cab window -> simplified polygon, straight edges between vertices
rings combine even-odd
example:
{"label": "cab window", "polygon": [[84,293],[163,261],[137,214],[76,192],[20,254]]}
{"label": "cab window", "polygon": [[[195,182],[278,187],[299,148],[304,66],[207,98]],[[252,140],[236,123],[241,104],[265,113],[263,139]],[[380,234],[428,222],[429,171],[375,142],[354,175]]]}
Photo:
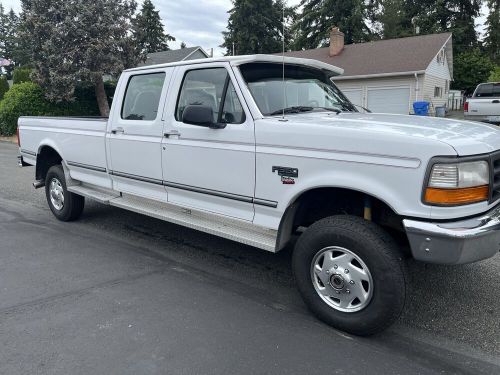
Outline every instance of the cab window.
{"label": "cab window", "polygon": [[124,100],[121,113],[122,119],[129,120],[152,121],[157,118],[160,100],[161,95],[165,79],[165,73],[161,72],[162,73],[156,73],[131,76],[128,82]]}
{"label": "cab window", "polygon": [[179,95],[175,116],[177,121],[182,121],[182,117],[185,107],[194,105],[207,106],[212,108],[214,123],[239,124],[243,123],[245,119],[244,111],[237,95],[233,84],[230,79],[228,72],[225,68],[211,68],[207,69],[190,70],[186,72]]}

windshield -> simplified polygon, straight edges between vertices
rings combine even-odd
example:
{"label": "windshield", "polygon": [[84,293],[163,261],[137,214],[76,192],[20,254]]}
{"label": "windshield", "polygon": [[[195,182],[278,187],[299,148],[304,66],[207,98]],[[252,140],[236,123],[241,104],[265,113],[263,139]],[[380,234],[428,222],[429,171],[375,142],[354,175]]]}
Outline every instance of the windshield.
{"label": "windshield", "polygon": [[247,84],[250,91],[262,114],[267,115],[276,115],[282,113],[284,109],[286,113],[296,113],[317,110],[346,111],[356,112],[357,110],[333,83],[327,74],[321,70],[299,65],[285,65],[285,81],[283,85],[283,65],[274,63],[249,63],[241,66],[240,70]]}

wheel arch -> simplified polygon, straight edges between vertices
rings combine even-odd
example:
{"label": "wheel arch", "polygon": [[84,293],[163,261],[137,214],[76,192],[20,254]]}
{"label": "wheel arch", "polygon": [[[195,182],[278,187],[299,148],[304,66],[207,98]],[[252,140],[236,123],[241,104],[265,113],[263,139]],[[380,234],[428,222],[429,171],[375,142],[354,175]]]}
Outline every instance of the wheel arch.
{"label": "wheel arch", "polygon": [[44,180],[50,167],[55,165],[62,164],[63,159],[62,155],[56,146],[51,142],[45,142],[39,145],[37,156],[36,165],[36,169],[35,176],[37,181]]}
{"label": "wheel arch", "polygon": [[[304,190],[296,194],[289,203],[280,221],[277,238],[276,251],[282,250],[290,240],[295,229],[301,226],[308,226],[313,223],[326,217],[338,214],[348,214],[361,217],[382,224],[399,229],[402,217],[392,205],[376,195],[359,189],[349,187],[337,186],[325,186],[321,187],[316,187]],[[366,215],[370,216],[368,219]]]}

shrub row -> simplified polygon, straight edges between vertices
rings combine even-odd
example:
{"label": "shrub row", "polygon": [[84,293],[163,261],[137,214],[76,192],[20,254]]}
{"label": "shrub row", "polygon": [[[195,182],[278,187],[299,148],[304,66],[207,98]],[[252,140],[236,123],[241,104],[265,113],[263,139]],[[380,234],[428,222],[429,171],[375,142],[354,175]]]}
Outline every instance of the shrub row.
{"label": "shrub row", "polygon": [[[0,134],[8,136],[15,134],[17,126],[17,121],[20,116],[98,116],[99,112],[96,100],[93,86],[83,85],[76,88],[75,93],[75,100],[71,102],[65,102],[53,103],[45,99],[43,90],[40,86],[32,82],[21,82],[23,83],[14,84],[11,89],[6,92],[3,98],[0,102]],[[110,103],[116,87],[115,83],[106,83],[105,85]]]}

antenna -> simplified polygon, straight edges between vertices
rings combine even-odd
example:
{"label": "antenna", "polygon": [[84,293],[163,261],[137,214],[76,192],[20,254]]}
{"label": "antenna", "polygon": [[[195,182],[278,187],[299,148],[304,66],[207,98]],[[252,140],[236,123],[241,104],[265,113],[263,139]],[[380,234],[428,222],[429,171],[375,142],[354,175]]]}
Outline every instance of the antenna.
{"label": "antenna", "polygon": [[285,23],[285,8],[286,0],[283,0],[282,19],[282,77],[283,99],[283,104],[282,121],[285,121],[286,95],[285,78]]}

